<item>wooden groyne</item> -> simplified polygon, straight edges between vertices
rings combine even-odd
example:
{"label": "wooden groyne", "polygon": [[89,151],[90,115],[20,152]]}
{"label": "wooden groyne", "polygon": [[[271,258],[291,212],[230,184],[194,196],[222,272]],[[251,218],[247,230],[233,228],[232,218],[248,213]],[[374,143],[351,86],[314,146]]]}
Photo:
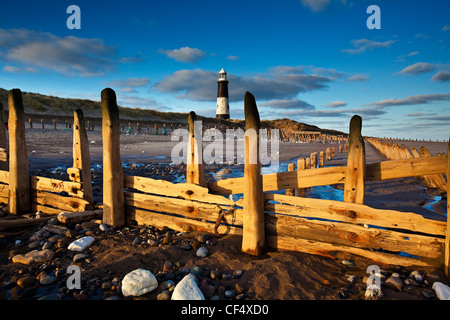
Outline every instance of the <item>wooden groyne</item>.
{"label": "wooden groyne", "polygon": [[[245,97],[246,136],[244,177],[204,183],[204,167],[197,165],[203,149],[201,139],[196,139],[196,131],[190,131],[188,183],[172,183],[167,181],[123,174],[120,159],[120,126],[114,90],[106,89],[102,92],[103,138],[103,219],[106,224],[117,227],[134,222],[183,231],[201,230],[219,234],[235,234],[242,237],[242,252],[259,255],[268,250],[292,250],[334,258],[338,252],[346,252],[368,258],[381,263],[409,266],[443,266],[448,276],[450,272],[449,244],[450,235],[448,222],[429,219],[415,213],[371,208],[364,204],[365,182],[410,177],[430,177],[437,186],[434,176],[449,175],[449,159],[448,154],[432,156],[422,152],[417,156],[398,157],[399,149],[385,161],[367,164],[363,138],[361,134],[362,120],[358,115],[351,119],[346,166],[322,167],[322,158],[333,156],[333,149],[298,161],[296,170],[291,166],[291,171],[261,175],[258,138],[259,116],[255,98],[249,92]],[[77,146],[74,150],[74,166],[68,170],[71,181],[66,181],[30,176],[27,169],[27,155],[17,145],[25,146],[23,110],[20,106],[20,91],[11,91],[9,127],[17,126],[18,134],[9,140],[9,171],[0,171],[0,201],[8,205],[12,214],[20,214],[30,210],[39,210],[45,213],[58,214],[62,211],[73,212],[86,211],[93,205],[89,177],[89,159],[84,130],[73,131]],[[301,196],[304,188],[342,183],[344,190],[344,201],[309,199]],[[74,129],[86,126],[79,111],[74,113]],[[368,141],[387,154],[390,147],[385,147],[382,141],[370,138]],[[289,195],[269,193],[270,191],[291,189]],[[243,198],[235,202],[229,198],[230,194],[243,194]],[[448,178],[441,190],[448,194],[450,189]],[[191,113],[189,122],[195,122],[195,114]],[[403,251],[410,255],[398,255]],[[23,200],[17,205],[19,196]]]}

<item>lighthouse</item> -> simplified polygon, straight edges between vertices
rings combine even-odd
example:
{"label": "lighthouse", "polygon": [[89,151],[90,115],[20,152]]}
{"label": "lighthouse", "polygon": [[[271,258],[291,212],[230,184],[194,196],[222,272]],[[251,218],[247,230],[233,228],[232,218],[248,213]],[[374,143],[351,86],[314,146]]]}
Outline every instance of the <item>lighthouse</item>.
{"label": "lighthouse", "polygon": [[229,81],[227,79],[227,75],[226,70],[222,69],[219,73],[219,77],[217,81],[218,83],[217,105],[216,110],[216,118],[225,119],[229,119],[230,117],[229,106],[228,85]]}

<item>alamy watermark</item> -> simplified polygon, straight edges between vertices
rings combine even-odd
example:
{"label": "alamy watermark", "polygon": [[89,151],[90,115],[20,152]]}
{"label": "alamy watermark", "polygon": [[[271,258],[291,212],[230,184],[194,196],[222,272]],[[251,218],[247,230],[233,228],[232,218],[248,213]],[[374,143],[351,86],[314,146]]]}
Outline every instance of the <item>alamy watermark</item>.
{"label": "alamy watermark", "polygon": [[[248,139],[249,143],[249,148],[248,155],[250,164],[256,164],[259,156],[259,162],[264,166],[279,166],[279,129],[261,129],[257,131],[253,129],[244,130],[240,128],[236,129],[227,129],[224,133],[217,129],[209,129],[203,132],[201,121],[195,121],[194,126],[194,138],[199,146],[201,142],[204,147],[202,154],[198,160],[198,164],[222,164],[226,163],[231,164],[245,164],[245,140]],[[176,129],[172,134],[171,141],[180,141],[173,148],[171,154],[172,161],[176,164],[186,164],[188,160],[189,130],[184,129]],[[256,143],[259,142],[259,153],[256,152]]]}

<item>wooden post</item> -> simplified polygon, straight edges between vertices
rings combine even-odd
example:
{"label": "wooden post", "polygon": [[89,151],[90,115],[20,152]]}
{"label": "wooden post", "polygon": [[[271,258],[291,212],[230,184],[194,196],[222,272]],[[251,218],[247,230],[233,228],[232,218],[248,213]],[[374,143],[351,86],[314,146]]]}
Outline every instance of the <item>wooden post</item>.
{"label": "wooden post", "polygon": [[84,199],[88,201],[89,203],[85,210],[92,210],[94,206],[92,187],[92,183],[90,163],[90,156],[88,139],[84,123],[83,111],[80,109],[74,111],[73,140],[73,168],[77,168],[80,169],[80,175],[81,181],[75,181],[77,182],[81,182],[84,194]]}
{"label": "wooden post", "polygon": [[29,129],[32,129],[33,127],[32,119],[30,118],[28,119],[29,125]]}
{"label": "wooden post", "polygon": [[[306,162],[304,158],[299,158],[297,162],[297,171],[301,170],[305,170],[306,166]],[[305,192],[305,189],[303,188],[296,188],[296,195],[297,197],[304,196]]]}
{"label": "wooden post", "polygon": [[9,205],[10,214],[16,214],[27,213],[30,209],[30,189],[29,168],[29,164],[26,146],[24,116],[24,110],[21,91],[18,89],[14,89],[9,92],[8,101],[9,99],[9,118],[8,122],[9,134]]}
{"label": "wooden post", "polygon": [[310,156],[311,162],[311,169],[313,169],[317,168],[317,152],[313,152],[313,154],[312,152]]}
{"label": "wooden post", "polygon": [[445,255],[444,260],[446,277],[450,279],[450,215],[449,217],[450,209],[450,138],[449,140],[447,154],[447,160],[448,158],[446,175],[447,177],[447,186],[446,184],[447,190],[447,226],[445,242]]}
{"label": "wooden post", "polygon": [[350,125],[350,136],[348,156],[345,182],[344,189],[344,201],[362,204],[364,203],[365,181],[364,182],[365,174],[365,147],[363,139],[361,135],[362,121],[360,116],[355,115],[351,120]]}
{"label": "wooden post", "polygon": [[[286,189],[285,194],[290,196],[294,196],[295,194],[295,189]],[[292,163],[289,163],[288,167],[288,171],[295,171],[295,164],[291,162]]]}
{"label": "wooden post", "polygon": [[186,177],[186,183],[190,183],[206,187],[205,175],[203,161],[202,133],[202,128],[197,121],[197,127],[196,124],[197,118],[195,112],[191,111],[188,118],[189,130],[189,135],[187,156]]}
{"label": "wooden post", "polygon": [[260,121],[259,114],[254,96],[250,93],[246,91],[244,104],[245,114],[245,154],[244,177],[244,202],[243,229],[242,252],[257,256],[261,255],[264,252],[265,246],[264,202],[262,185],[261,164],[259,158],[259,137]]}
{"label": "wooden post", "polygon": [[324,166],[324,153],[322,150],[319,154],[319,168],[323,168]]}
{"label": "wooden post", "polygon": [[41,123],[42,129],[45,129],[45,126],[44,121],[45,120],[41,119]]}
{"label": "wooden post", "polygon": [[326,150],[326,160],[328,161],[332,160],[331,151],[330,147],[329,149],[328,147]]}
{"label": "wooden post", "polygon": [[55,130],[57,129],[56,123],[56,120],[53,120],[54,131]]}
{"label": "wooden post", "polygon": [[124,173],[121,165],[120,150],[120,135],[119,110],[117,105],[115,92],[109,88],[105,88],[101,94],[102,124],[103,154],[103,222],[108,225],[115,227],[123,226],[125,222],[124,215]]}

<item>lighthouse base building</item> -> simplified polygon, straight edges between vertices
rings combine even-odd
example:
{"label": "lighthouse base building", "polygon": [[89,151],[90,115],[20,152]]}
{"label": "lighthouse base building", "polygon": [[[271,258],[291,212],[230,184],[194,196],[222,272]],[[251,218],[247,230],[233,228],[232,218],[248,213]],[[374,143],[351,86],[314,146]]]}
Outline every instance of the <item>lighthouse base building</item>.
{"label": "lighthouse base building", "polygon": [[216,118],[225,119],[230,119],[229,101],[228,90],[228,85],[229,81],[227,79],[227,74],[226,72],[223,68],[219,73],[219,79],[217,80],[218,84],[217,104],[216,111]]}

